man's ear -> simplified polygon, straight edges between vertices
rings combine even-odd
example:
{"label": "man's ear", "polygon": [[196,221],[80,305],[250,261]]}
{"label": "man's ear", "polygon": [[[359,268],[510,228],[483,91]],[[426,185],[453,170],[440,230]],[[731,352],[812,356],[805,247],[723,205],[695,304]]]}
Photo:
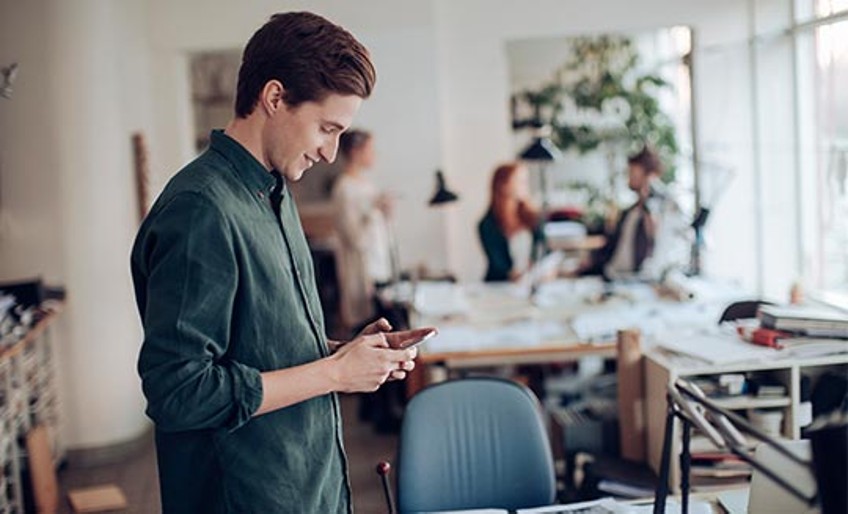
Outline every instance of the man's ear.
{"label": "man's ear", "polygon": [[260,94],[260,102],[267,115],[271,115],[280,110],[286,108],[285,99],[285,88],[279,80],[269,80],[263,88]]}

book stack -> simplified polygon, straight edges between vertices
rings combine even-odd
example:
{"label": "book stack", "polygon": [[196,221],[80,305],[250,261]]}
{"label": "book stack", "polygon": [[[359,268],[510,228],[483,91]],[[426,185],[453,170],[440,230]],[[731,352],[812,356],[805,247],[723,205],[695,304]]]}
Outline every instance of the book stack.
{"label": "book stack", "polygon": [[[792,306],[788,307],[762,306],[758,314],[762,332],[772,337],[768,338],[768,344],[789,349],[797,356],[810,357],[848,352],[848,314],[839,311]],[[763,343],[755,338],[754,342]]]}
{"label": "book stack", "polygon": [[737,479],[750,478],[752,471],[752,466],[741,458],[731,453],[718,451],[714,452],[706,451],[693,453],[690,474],[694,482],[700,485],[709,485],[729,482],[733,482]]}
{"label": "book stack", "polygon": [[[690,484],[694,491],[705,492],[724,489],[744,484],[750,480],[753,471],[752,466],[730,451],[716,448],[708,438],[696,431],[692,437],[690,445],[691,456],[690,475]],[[753,449],[754,444],[753,440],[748,440],[747,448]]]}

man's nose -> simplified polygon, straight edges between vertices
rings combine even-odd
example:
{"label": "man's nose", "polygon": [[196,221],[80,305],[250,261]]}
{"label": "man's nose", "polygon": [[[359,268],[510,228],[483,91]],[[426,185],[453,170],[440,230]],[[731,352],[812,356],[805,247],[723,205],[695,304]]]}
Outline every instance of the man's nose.
{"label": "man's nose", "polygon": [[319,154],[326,162],[331,163],[335,161],[337,155],[338,145],[338,138],[334,138],[319,149]]}

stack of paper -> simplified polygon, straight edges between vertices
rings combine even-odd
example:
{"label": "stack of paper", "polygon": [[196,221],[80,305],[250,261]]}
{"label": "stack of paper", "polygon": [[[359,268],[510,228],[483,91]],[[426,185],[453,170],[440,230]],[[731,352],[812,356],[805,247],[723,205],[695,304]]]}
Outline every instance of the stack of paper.
{"label": "stack of paper", "polygon": [[495,328],[471,328],[467,326],[441,326],[438,334],[424,344],[427,351],[432,353],[469,351],[482,348],[486,349],[532,347],[541,345],[547,341],[561,341],[567,338],[570,334],[569,330],[563,324],[553,321],[522,321]]}
{"label": "stack of paper", "polygon": [[585,313],[574,317],[571,324],[579,340],[583,342],[606,342],[615,340],[618,331],[624,329],[639,329],[643,335],[651,335],[662,331],[665,327],[663,319],[659,316],[657,310],[649,306],[639,307],[620,307]]}
{"label": "stack of paper", "polygon": [[414,306],[417,312],[426,317],[443,317],[463,314],[469,311],[468,302],[461,287],[454,283],[446,282],[421,282],[416,286],[414,301]]}

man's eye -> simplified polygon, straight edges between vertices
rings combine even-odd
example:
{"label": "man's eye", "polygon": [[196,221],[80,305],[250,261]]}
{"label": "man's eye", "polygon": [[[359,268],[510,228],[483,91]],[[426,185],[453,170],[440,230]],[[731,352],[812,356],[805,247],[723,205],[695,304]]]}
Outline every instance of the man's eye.
{"label": "man's eye", "polygon": [[334,130],[334,128],[330,127],[321,127],[321,129],[322,133],[327,134],[332,134]]}

